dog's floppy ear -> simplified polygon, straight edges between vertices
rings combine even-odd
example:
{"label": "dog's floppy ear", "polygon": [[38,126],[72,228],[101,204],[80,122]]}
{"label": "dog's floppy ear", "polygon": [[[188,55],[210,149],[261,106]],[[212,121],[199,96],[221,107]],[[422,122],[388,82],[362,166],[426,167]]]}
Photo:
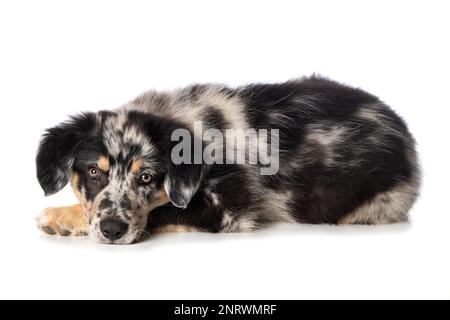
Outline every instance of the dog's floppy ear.
{"label": "dog's floppy ear", "polygon": [[[130,112],[128,115],[129,120],[136,124],[141,123],[141,128],[148,136],[151,141],[158,146],[167,158],[165,164],[166,173],[164,179],[164,188],[170,202],[176,207],[185,209],[199,188],[202,179],[203,165],[199,164],[194,164],[194,145],[198,144],[201,145],[201,141],[191,142],[192,133],[184,127],[184,124],[170,120],[154,115],[150,116],[139,112]],[[173,151],[175,146],[181,147],[182,150],[191,150],[182,156],[178,154],[176,155],[184,160],[174,162],[173,156]]]}
{"label": "dog's floppy ear", "polygon": [[41,140],[36,158],[37,178],[46,195],[51,195],[62,189],[68,182],[70,177],[72,164],[75,159],[78,146],[83,140],[87,138],[95,126],[95,115],[92,113],[83,113],[83,114],[72,117],[70,121],[64,122],[57,126],[47,129]]}
{"label": "dog's floppy ear", "polygon": [[176,165],[171,163],[165,177],[164,183],[164,187],[170,201],[173,205],[179,208],[186,209],[193,196],[195,195],[200,185],[202,178],[202,165],[190,164],[182,164]]}

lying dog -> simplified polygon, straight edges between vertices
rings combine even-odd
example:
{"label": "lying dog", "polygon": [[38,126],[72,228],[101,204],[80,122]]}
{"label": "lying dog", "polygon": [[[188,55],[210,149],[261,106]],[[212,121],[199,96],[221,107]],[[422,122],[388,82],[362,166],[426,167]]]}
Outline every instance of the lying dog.
{"label": "lying dog", "polygon": [[[191,231],[216,232],[249,232],[277,222],[292,222],[316,224],[382,224],[402,222],[408,220],[408,212],[417,197],[420,183],[420,172],[413,139],[402,119],[376,97],[361,90],[348,87],[320,77],[311,77],[279,84],[254,84],[233,89],[217,85],[196,85],[172,92],[147,92],[117,110],[77,115],[69,121],[47,130],[42,139],[37,156],[37,177],[46,195],[55,194],[70,181],[80,203],[70,207],[46,209],[38,219],[39,228],[48,234],[71,235],[86,235],[98,242],[116,244],[131,244],[152,233]],[[181,136],[191,143],[180,149]],[[260,133],[260,137],[246,136],[245,132]],[[261,139],[261,133],[270,133],[272,138]],[[239,152],[247,154],[239,159]]]}

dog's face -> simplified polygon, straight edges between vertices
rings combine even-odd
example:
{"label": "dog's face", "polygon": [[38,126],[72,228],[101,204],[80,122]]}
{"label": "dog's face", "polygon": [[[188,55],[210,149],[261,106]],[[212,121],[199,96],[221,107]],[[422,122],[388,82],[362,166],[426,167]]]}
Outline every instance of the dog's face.
{"label": "dog's face", "polygon": [[183,127],[178,123],[135,111],[120,111],[118,112],[104,112],[84,114],[48,130],[42,140],[37,157],[37,174],[39,182],[47,195],[56,193],[70,181],[75,193],[80,200],[85,216],[89,236],[94,240],[102,243],[129,244],[137,241],[145,230],[149,216],[154,208],[170,203],[181,208],[185,208],[199,187],[201,176],[201,167],[187,164],[175,166],[170,159],[172,145],[171,136],[173,130]]}

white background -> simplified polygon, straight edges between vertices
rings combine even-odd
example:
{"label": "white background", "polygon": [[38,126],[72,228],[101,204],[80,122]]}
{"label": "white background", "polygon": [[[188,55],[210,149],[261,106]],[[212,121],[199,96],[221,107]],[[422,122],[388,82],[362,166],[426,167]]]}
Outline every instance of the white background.
{"label": "white background", "polygon": [[[448,1],[315,1],[305,2],[265,1],[77,1],[0,1],[0,56],[1,160],[0,298],[257,298],[261,299],[284,298],[450,298],[450,276],[449,143],[449,14]],[[358,86],[378,95],[406,119],[418,142],[425,175],[422,196],[412,212],[412,222],[405,225],[377,227],[343,227],[287,225],[254,234],[232,235],[191,234],[162,236],[138,245],[123,247],[98,245],[83,238],[53,238],[42,235],[35,226],[34,217],[46,206],[73,204],[75,199],[68,187],[55,196],[45,198],[36,180],[34,159],[38,141],[43,130],[80,111],[118,107],[146,89],[174,88],[194,82],[223,82],[233,86],[255,81],[280,81],[317,72],[348,84]]]}

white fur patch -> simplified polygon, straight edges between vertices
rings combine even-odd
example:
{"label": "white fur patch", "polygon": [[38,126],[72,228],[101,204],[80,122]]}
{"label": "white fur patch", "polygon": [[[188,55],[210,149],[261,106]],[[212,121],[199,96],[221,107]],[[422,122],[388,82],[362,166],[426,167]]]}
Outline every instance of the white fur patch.
{"label": "white fur patch", "polygon": [[323,159],[324,165],[329,166],[337,165],[339,155],[335,151],[338,144],[345,142],[347,132],[345,127],[334,125],[327,127],[322,124],[312,124],[307,126],[306,133],[307,131],[306,140],[312,143],[316,143],[322,146],[325,154],[325,158]]}
{"label": "white fur patch", "polygon": [[404,129],[396,126],[389,117],[382,112],[382,110],[388,108],[384,104],[380,103],[373,104],[369,104],[362,107],[358,110],[356,114],[356,118],[372,122],[378,124],[380,132],[384,133],[388,133],[394,135],[403,139],[409,140],[409,137],[405,135]]}
{"label": "white fur patch", "polygon": [[221,232],[229,233],[248,232],[254,231],[256,229],[256,225],[254,221],[250,217],[244,216],[240,216],[242,217],[237,216],[233,217],[229,212],[225,211],[223,217],[221,225]]}
{"label": "white fur patch", "polygon": [[389,191],[378,194],[371,200],[343,218],[339,223],[342,224],[386,224],[398,222],[404,222],[408,220],[408,213],[418,195],[418,186],[414,183],[401,183]]}
{"label": "white fur patch", "polygon": [[117,113],[106,118],[103,131],[104,142],[108,151],[113,157],[117,157],[121,153],[127,152],[126,147],[130,145],[138,145],[142,148],[141,152],[145,155],[151,154],[155,149],[155,147],[146,135],[138,130],[140,129],[131,125],[126,127],[127,119],[127,111],[122,109],[117,111]]}
{"label": "white fur patch", "polygon": [[40,214],[36,217],[36,221],[39,227],[40,228],[48,225],[48,222],[46,212],[45,210],[44,210],[39,213]]}
{"label": "white fur patch", "polygon": [[290,213],[289,203],[292,199],[293,195],[292,191],[281,192],[273,191],[266,191],[263,196],[264,200],[265,216],[269,221],[276,222],[284,222],[293,223],[297,222]]}

